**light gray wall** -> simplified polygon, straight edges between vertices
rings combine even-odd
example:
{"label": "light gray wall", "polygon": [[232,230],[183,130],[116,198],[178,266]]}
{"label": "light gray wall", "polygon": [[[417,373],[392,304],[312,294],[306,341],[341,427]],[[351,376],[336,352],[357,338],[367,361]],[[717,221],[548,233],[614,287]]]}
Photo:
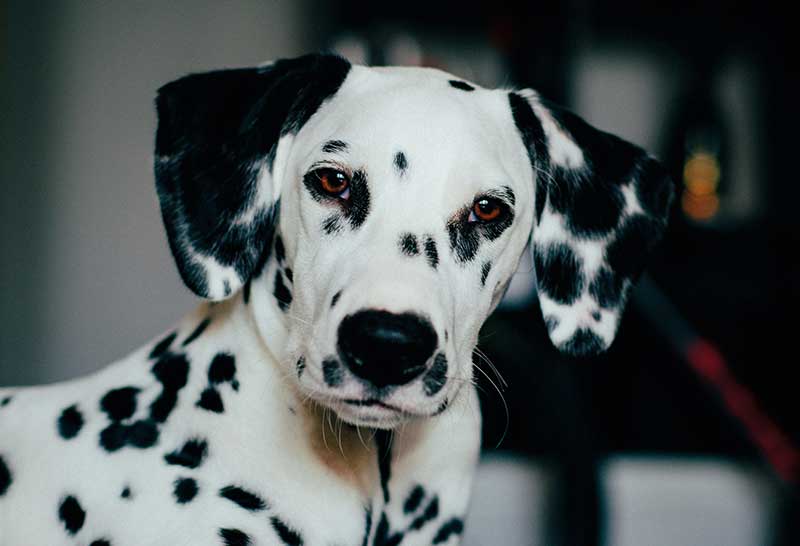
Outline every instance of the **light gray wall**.
{"label": "light gray wall", "polygon": [[97,369],[132,350],[167,327],[196,303],[177,275],[164,236],[154,188],[152,158],[155,118],[153,108],[154,91],[163,83],[191,71],[259,63],[268,59],[305,53],[313,44],[314,25],[306,15],[307,1],[288,0],[229,2],[172,0],[168,2],[11,2],[7,7],[2,83],[4,88],[2,161],[0,287],[0,385],[40,383],[73,377]]}

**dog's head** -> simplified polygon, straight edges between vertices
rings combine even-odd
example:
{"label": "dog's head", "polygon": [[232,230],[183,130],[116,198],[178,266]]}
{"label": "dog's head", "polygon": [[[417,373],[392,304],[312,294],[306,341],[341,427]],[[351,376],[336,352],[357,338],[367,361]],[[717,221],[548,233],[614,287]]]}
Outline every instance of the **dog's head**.
{"label": "dog's head", "polygon": [[628,293],[664,228],[673,190],[662,168],[641,149],[591,127],[576,116],[545,102],[533,91],[486,90],[434,69],[354,67],[340,57],[313,55],[257,67],[190,75],[162,87],[157,100],[156,181],[169,241],[183,279],[197,295],[219,301],[241,292],[243,301],[253,306],[263,329],[285,332],[285,364],[301,390],[354,424],[390,427],[410,417],[436,414],[472,376],[472,353],[481,325],[500,300],[529,241],[532,246],[542,311],[552,343],[569,354],[586,355],[604,351],[613,341]]}

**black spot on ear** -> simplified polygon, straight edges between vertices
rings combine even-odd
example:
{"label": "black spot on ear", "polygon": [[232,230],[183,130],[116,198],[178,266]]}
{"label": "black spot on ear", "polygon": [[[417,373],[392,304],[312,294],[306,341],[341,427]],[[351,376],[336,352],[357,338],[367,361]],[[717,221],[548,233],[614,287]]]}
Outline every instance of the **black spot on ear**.
{"label": "black spot on ear", "polygon": [[591,317],[596,321],[598,322],[600,321],[602,317],[600,312],[595,310],[591,313]]}
{"label": "black spot on ear", "polygon": [[98,539],[93,541],[88,545],[91,546],[111,546],[111,542],[109,540],[105,539]]}
{"label": "black spot on ear", "polygon": [[437,518],[439,514],[439,501],[437,496],[434,496],[421,515],[414,519],[414,520],[409,528],[411,530],[420,530],[427,524]]}
{"label": "black spot on ear", "polygon": [[352,228],[357,229],[365,222],[370,210],[370,195],[366,173],[359,169],[353,175],[350,183],[351,191],[350,198],[347,202],[345,211],[345,215],[349,220]]}
{"label": "black spot on ear", "polygon": [[616,235],[616,239],[606,248],[606,255],[609,266],[616,274],[634,280],[638,278],[644,266],[644,259],[650,252],[660,237],[663,226],[642,215],[637,215],[627,219]]}
{"label": "black spot on ear", "polygon": [[561,243],[551,243],[545,246],[539,245],[534,246],[534,262],[537,278],[538,288],[549,297],[560,304],[571,304],[579,297],[584,285],[584,278],[582,261],[572,250],[568,245]]}
{"label": "black spot on ear", "polygon": [[616,307],[621,303],[624,285],[624,279],[610,270],[605,268],[601,268],[596,275],[589,287],[589,292],[596,300],[599,306],[606,309]]}
{"label": "black spot on ear", "polygon": [[322,151],[325,153],[334,153],[342,151],[346,151],[349,147],[348,144],[340,140],[328,140],[322,147]]}
{"label": "black spot on ear", "polygon": [[340,296],[341,298],[342,291],[340,290],[332,297],[331,304],[331,308],[335,307],[335,306],[339,300]]}
{"label": "black spot on ear", "polygon": [[424,249],[427,260],[430,267],[435,270],[438,266],[439,261],[438,252],[437,246],[435,240],[430,236],[426,236],[424,244]]}
{"label": "black spot on ear", "polygon": [[76,437],[82,428],[84,423],[83,416],[76,405],[71,405],[62,411],[58,419],[57,426],[59,434],[62,438],[68,440]]}
{"label": "black spot on ear", "polygon": [[457,536],[462,534],[464,529],[463,521],[459,518],[451,518],[444,523],[439,529],[434,537],[433,541],[433,545],[446,543],[453,535]]}
{"label": "black spot on ear", "polygon": [[279,234],[275,236],[275,241],[274,245],[275,251],[275,255],[277,259],[280,264],[284,263],[286,255],[285,252],[285,248],[281,237]]}
{"label": "black spot on ear", "polygon": [[536,187],[535,196],[535,205],[536,225],[540,223],[547,200],[550,180],[548,174],[550,170],[550,162],[546,139],[541,123],[526,99],[520,95],[512,92],[508,94],[509,104],[513,118],[529,157],[530,162],[533,169]]}
{"label": "black spot on ear", "polygon": [[675,187],[661,164],[652,158],[646,157],[636,166],[635,180],[636,194],[641,205],[647,214],[654,218],[666,220],[670,206],[674,198]]}
{"label": "black spot on ear", "polygon": [[0,456],[0,497],[4,496],[9,489],[13,480],[12,479],[12,475],[10,469],[7,464],[4,460],[2,456]]}
{"label": "black spot on ear", "polygon": [[150,359],[156,359],[160,357],[168,351],[171,345],[175,340],[178,332],[172,332],[157,343],[153,348],[149,356]]}
{"label": "black spot on ear", "polygon": [[303,540],[300,534],[288,527],[287,524],[274,515],[270,520],[273,528],[283,543],[288,546],[303,546]]}
{"label": "black spot on ear", "polygon": [[218,353],[213,359],[210,365],[208,373],[208,378],[211,383],[215,384],[233,381],[236,372],[235,357],[228,353]]}
{"label": "black spot on ear", "polygon": [[243,303],[248,304],[250,299],[251,285],[251,280],[248,280],[244,285],[242,293],[243,297]]}
{"label": "black spot on ear", "polygon": [[200,323],[190,335],[183,341],[182,346],[186,347],[200,336],[208,326],[212,320],[209,318],[207,318],[200,322]]}
{"label": "black spot on ear", "polygon": [[330,235],[331,234],[337,233],[342,230],[341,219],[338,214],[333,214],[324,220],[322,224],[322,228],[325,233]]}
{"label": "black spot on ear", "polygon": [[491,270],[492,265],[491,262],[485,262],[482,267],[481,270],[481,276],[480,283],[481,281],[481,286],[485,286],[487,278]]}
{"label": "black spot on ear", "polygon": [[305,369],[306,365],[306,361],[304,356],[302,356],[297,360],[296,365],[296,371],[298,378],[301,377]]}
{"label": "black spot on ear", "polygon": [[401,176],[404,175],[408,167],[408,163],[407,159],[405,155],[402,151],[399,151],[395,154],[393,163],[398,172]]}
{"label": "black spot on ear", "polygon": [[377,429],[374,436],[377,449],[377,454],[380,478],[384,501],[388,504],[390,497],[388,484],[391,478],[391,465],[392,443],[392,432],[380,429]]}
{"label": "black spot on ear", "polygon": [[585,329],[580,329],[566,342],[559,348],[563,351],[571,355],[578,357],[589,356],[597,354],[605,349],[605,344],[601,338],[589,330]]}
{"label": "black spot on ear", "polygon": [[545,323],[548,333],[551,333],[559,326],[560,322],[557,317],[551,315],[544,318]]}
{"label": "black spot on ear", "polygon": [[340,364],[335,358],[327,358],[322,362],[323,375],[325,383],[330,387],[336,387],[340,386],[344,378],[344,374]]}
{"label": "black spot on ear", "polygon": [[229,485],[220,489],[219,496],[228,500],[249,511],[256,512],[261,511],[267,508],[267,503],[260,497],[254,493],[233,485]]}
{"label": "black spot on ear", "polygon": [[419,248],[417,238],[414,234],[409,233],[405,233],[400,236],[399,245],[401,252],[407,256],[415,256],[419,254]]}
{"label": "black spot on ear", "polygon": [[132,492],[129,486],[125,486],[122,491],[120,495],[121,498],[127,500],[131,498],[132,496]]}
{"label": "black spot on ear", "polygon": [[68,495],[62,499],[58,509],[58,517],[62,522],[66,530],[69,534],[74,536],[84,525],[86,514],[76,498],[72,495]]}
{"label": "black spot on ear", "polygon": [[248,535],[239,530],[230,528],[221,528],[219,531],[219,535],[223,540],[225,546],[248,546],[252,544]]}
{"label": "black spot on ear", "polygon": [[292,294],[284,282],[280,270],[277,270],[275,278],[274,295],[281,310],[285,312],[290,306],[292,302]]}
{"label": "black spot on ear", "polygon": [[447,359],[444,353],[438,353],[435,358],[430,370],[425,375],[423,378],[423,388],[426,395],[430,397],[435,395],[443,388],[446,383],[447,377],[446,377],[448,365]]}
{"label": "black spot on ear", "polygon": [[417,510],[425,496],[425,491],[421,486],[417,485],[411,491],[409,495],[406,499],[404,503],[403,508],[404,513],[408,515],[411,514]]}
{"label": "black spot on ear", "polygon": [[457,80],[449,80],[449,85],[454,88],[465,91],[474,91],[475,87],[463,81]]}
{"label": "black spot on ear", "polygon": [[178,478],[174,483],[174,488],[173,493],[178,504],[186,504],[194,499],[198,492],[198,486],[195,480],[191,478]]}
{"label": "black spot on ear", "polygon": [[150,419],[144,419],[134,422],[128,429],[128,443],[134,447],[141,449],[145,449],[154,446],[158,440],[159,432],[156,423]]}
{"label": "black spot on ear", "polygon": [[167,464],[183,466],[189,468],[194,469],[200,466],[205,458],[207,453],[207,442],[201,439],[193,438],[184,443],[182,447],[163,456]]}
{"label": "black spot on ear", "polygon": [[208,387],[202,391],[200,398],[197,402],[196,406],[214,413],[224,413],[224,407],[223,402],[219,393],[214,387]]}
{"label": "black spot on ear", "polygon": [[140,391],[138,388],[129,386],[111,390],[104,395],[100,402],[100,409],[107,414],[112,421],[120,421],[132,417],[136,410],[137,404],[137,396]]}

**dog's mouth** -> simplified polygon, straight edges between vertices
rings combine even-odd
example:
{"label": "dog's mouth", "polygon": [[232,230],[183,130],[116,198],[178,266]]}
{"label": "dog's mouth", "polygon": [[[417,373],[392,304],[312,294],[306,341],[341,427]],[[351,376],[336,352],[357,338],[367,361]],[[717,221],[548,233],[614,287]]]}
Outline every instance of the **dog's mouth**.
{"label": "dog's mouth", "polygon": [[405,413],[403,410],[395,406],[388,404],[377,398],[368,398],[366,399],[348,399],[342,400],[345,404],[356,407],[372,407],[374,406],[388,410]]}
{"label": "dog's mouth", "polygon": [[331,406],[340,418],[353,425],[380,428],[392,428],[404,422],[429,416],[415,411],[411,411],[396,405],[387,403],[377,398],[371,397],[369,398],[344,398],[334,401]]}

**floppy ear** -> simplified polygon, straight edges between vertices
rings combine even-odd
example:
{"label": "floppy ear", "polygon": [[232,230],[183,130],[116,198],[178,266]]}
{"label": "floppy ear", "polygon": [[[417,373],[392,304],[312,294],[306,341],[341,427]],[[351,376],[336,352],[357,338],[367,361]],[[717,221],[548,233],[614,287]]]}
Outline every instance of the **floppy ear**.
{"label": "floppy ear", "polygon": [[281,60],[263,67],[223,70],[190,75],[165,85],[159,90],[156,102],[158,121],[155,150],[156,186],[171,250],[184,283],[199,296],[211,299],[224,299],[242,286],[265,260],[272,234],[279,192],[273,180],[272,168],[279,140],[286,135],[296,134],[326,99],[335,94],[349,72],[350,64],[340,57],[328,55],[310,55],[294,59]]}
{"label": "floppy ear", "polygon": [[543,101],[531,89],[508,94],[514,120],[526,147],[533,168],[535,189],[532,241],[540,304],[551,341],[561,351],[578,356],[596,354],[608,348],[614,339],[629,291],[641,272],[649,255],[664,232],[673,195],[673,186],[663,167],[639,148],[617,137],[595,129],[575,115]]}

